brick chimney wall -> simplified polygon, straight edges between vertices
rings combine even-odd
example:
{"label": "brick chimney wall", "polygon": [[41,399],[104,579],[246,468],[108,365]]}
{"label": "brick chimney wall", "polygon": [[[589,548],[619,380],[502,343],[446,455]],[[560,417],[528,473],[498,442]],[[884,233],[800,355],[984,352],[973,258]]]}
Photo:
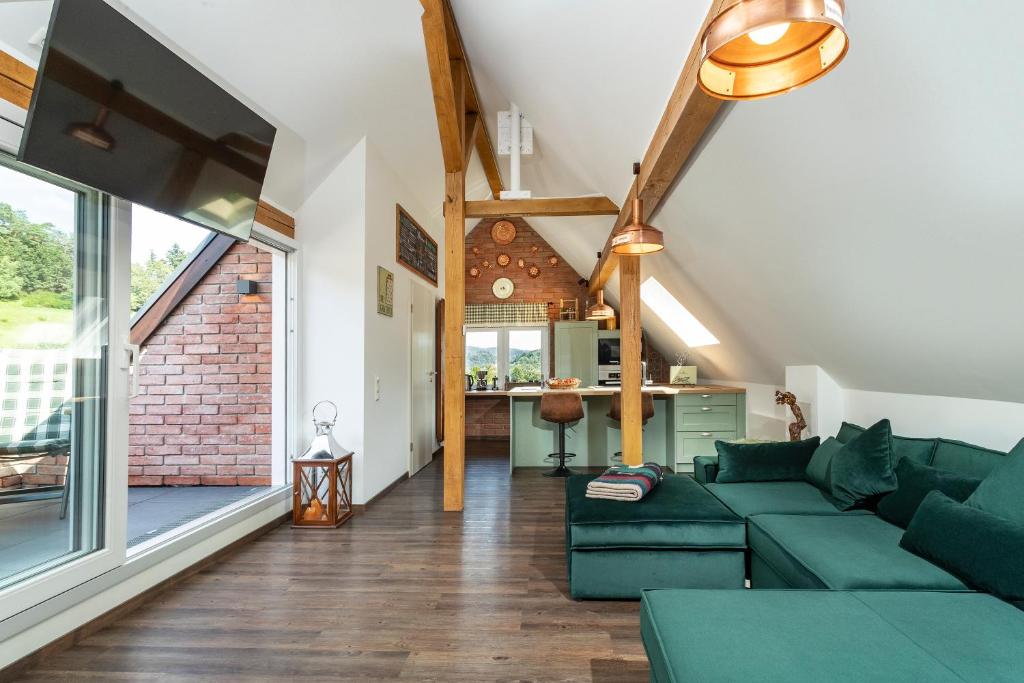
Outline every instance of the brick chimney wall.
{"label": "brick chimney wall", "polygon": [[[271,484],[271,441],[272,313],[271,306],[272,256],[247,244],[234,244],[142,346],[140,393],[130,402],[129,486],[197,485],[258,486]],[[241,278],[258,282],[257,295],[237,295],[236,282]]]}

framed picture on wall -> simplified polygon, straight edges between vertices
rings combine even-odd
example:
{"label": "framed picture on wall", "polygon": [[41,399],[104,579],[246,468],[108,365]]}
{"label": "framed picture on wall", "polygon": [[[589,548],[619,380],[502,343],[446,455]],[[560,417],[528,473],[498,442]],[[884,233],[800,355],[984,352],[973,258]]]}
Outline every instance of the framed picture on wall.
{"label": "framed picture on wall", "polygon": [[434,285],[438,284],[438,244],[400,205],[396,204],[396,260],[402,265]]}
{"label": "framed picture on wall", "polygon": [[379,314],[393,318],[394,304],[394,274],[383,267],[377,266],[377,310]]}

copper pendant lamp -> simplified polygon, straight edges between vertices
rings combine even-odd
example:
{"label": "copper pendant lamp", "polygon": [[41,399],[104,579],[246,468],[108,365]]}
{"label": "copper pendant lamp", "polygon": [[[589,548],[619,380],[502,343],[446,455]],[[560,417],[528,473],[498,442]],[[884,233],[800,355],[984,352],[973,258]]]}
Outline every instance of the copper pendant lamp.
{"label": "copper pendant lamp", "polygon": [[698,81],[702,90],[710,96],[728,100],[745,100],[772,97],[811,83],[835,68],[848,52],[848,39],[844,24],[845,0],[740,0],[724,10],[709,24],[702,37],[701,64]]}
{"label": "copper pendant lamp", "polygon": [[[613,318],[616,316],[614,309],[604,303],[603,289],[599,289],[596,295],[596,302],[586,310],[585,320],[605,320]],[[598,262],[600,262],[601,254],[599,251],[597,254]]]}
{"label": "copper pendant lamp", "polygon": [[[611,243],[613,252],[620,255],[645,255],[664,250],[664,242],[663,233],[658,229],[643,222],[643,200],[637,194],[632,201],[632,212],[631,223],[618,230],[613,237]],[[635,175],[639,175],[640,163],[635,163],[633,169]]]}

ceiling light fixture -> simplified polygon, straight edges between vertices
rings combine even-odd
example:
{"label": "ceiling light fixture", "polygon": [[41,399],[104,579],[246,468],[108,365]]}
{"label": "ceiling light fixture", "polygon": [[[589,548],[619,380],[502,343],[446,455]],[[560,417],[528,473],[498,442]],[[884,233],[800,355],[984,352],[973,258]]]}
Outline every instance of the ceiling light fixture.
{"label": "ceiling light fixture", "polygon": [[[611,243],[613,252],[620,255],[645,255],[664,250],[664,240],[663,233],[658,229],[643,222],[643,201],[639,195],[639,181],[634,186],[638,193],[633,197],[631,223],[618,230],[613,237]],[[634,163],[633,170],[635,176],[639,175],[640,163]]]}
{"label": "ceiling light fixture", "polygon": [[[603,289],[599,289],[596,295],[596,302],[586,310],[585,320],[607,320],[615,317],[615,311],[611,307],[604,303]],[[600,264],[601,252],[597,252],[598,263]]]}
{"label": "ceiling light fixture", "polygon": [[702,37],[701,64],[698,81],[702,90],[710,96],[728,100],[758,99],[781,94],[810,83],[832,70],[846,55],[849,43],[844,24],[845,0],[740,0],[717,15],[708,26]]}

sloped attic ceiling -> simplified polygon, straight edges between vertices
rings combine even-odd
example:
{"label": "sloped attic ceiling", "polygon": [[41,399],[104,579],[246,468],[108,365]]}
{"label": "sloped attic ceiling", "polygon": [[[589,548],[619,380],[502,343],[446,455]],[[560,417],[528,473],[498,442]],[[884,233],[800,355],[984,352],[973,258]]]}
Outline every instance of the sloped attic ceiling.
{"label": "sloped attic ceiling", "polygon": [[[786,364],[818,364],[847,388],[1024,401],[1024,318],[1020,301],[1024,286],[1024,194],[1020,190],[1024,144],[1020,119],[1024,94],[1018,66],[1024,53],[1018,27],[1024,24],[1024,6],[1013,0],[986,2],[986,30],[969,30],[979,22],[975,4],[907,0],[897,3],[852,3],[847,17],[852,46],[845,62],[826,79],[782,97],[736,105],[652,221],[666,232],[667,253],[644,260],[644,273],[656,275],[723,343],[699,350],[704,377],[782,383]],[[685,57],[706,3],[629,3],[627,11],[604,3],[568,3],[583,15],[607,13],[607,23],[586,20],[580,37],[567,25],[548,30],[544,23],[568,4],[528,3],[529,29],[493,18],[493,11],[469,0],[456,0],[455,6],[478,76],[503,94],[486,103],[491,111],[513,97],[534,124],[547,171],[523,171],[535,195],[601,191],[620,202],[629,183],[628,166],[644,150]],[[550,219],[533,223],[576,268],[587,271],[608,230],[593,219],[579,232],[573,222]],[[682,344],[645,309],[644,325],[668,355]],[[610,53],[638,77],[601,72]],[[660,81],[660,98],[641,95]],[[580,87],[565,87],[571,71]],[[549,162],[557,152],[572,160]]]}

